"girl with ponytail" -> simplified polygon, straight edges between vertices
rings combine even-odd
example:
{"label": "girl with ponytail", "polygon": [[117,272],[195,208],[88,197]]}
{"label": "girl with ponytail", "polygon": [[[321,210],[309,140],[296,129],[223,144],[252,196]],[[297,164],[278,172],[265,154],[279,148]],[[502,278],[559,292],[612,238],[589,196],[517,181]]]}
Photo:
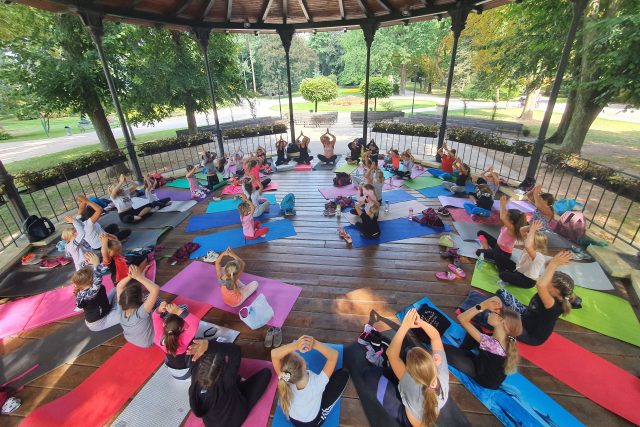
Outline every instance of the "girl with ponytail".
{"label": "girl with ponytail", "polygon": [[199,320],[195,315],[189,313],[182,307],[173,304],[169,304],[163,301],[152,315],[154,332],[154,343],[166,353],[165,363],[169,368],[180,370],[189,368],[191,364],[191,360],[186,353],[189,345],[194,338],[198,328]]}
{"label": "girl with ponytail", "polygon": [[253,408],[260,399],[267,388],[272,376],[272,371],[268,368],[264,368],[245,380],[241,380],[239,373],[241,361],[241,350],[237,345],[228,343],[204,340],[194,340],[187,351],[193,362],[191,384],[189,391],[190,408],[196,416],[201,418],[206,427],[241,427]]}
{"label": "girl with ponytail", "polygon": [[[295,427],[301,427],[320,426],[328,416],[336,402],[340,399],[349,379],[347,371],[341,369],[335,370],[339,355],[337,351],[309,336],[303,336],[290,344],[272,350],[271,356],[275,372],[278,376],[278,390],[280,406],[283,412]],[[309,371],[306,362],[296,351],[303,354],[312,350],[316,350],[326,358],[326,362],[322,370],[319,374]]]}
{"label": "girl with ponytail", "polygon": [[558,267],[569,264],[574,256],[570,251],[564,251],[559,253],[547,263],[546,271],[536,282],[537,293],[531,299],[528,306],[525,306],[505,289],[498,290],[497,294],[504,305],[520,313],[522,318],[523,332],[517,339],[522,342],[529,345],[541,345],[547,340],[553,331],[557,319],[562,315],[568,315],[575,299],[574,290],[574,282],[572,278],[564,273],[557,271]]}
{"label": "girl with ponytail", "polygon": [[[478,354],[472,353],[464,344],[459,348],[449,345],[445,345],[445,350],[449,363],[476,381],[480,386],[491,389],[498,389],[508,374],[516,372],[519,357],[515,338],[522,334],[523,328],[519,313],[508,308],[504,308],[500,298],[494,296],[460,314],[458,319],[467,332],[473,343],[478,346]],[[487,310],[489,311],[487,322],[493,327],[493,335],[489,336],[483,333],[473,325],[472,318]]]}
{"label": "girl with ponytail", "polygon": [[255,292],[258,287],[258,282],[254,281],[247,284],[242,283],[239,278],[244,271],[245,266],[245,262],[236,254],[229,247],[221,254],[217,258],[215,263],[217,275],[223,302],[232,307],[236,307],[240,305],[250,296]]}

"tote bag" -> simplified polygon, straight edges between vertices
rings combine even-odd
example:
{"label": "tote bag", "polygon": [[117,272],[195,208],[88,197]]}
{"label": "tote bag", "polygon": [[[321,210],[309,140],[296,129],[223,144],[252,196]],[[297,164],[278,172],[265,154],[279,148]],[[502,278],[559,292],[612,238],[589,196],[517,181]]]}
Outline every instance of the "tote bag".
{"label": "tote bag", "polygon": [[269,304],[264,294],[260,294],[251,304],[240,309],[239,314],[240,319],[253,330],[260,328],[266,324],[274,315],[273,309]]}

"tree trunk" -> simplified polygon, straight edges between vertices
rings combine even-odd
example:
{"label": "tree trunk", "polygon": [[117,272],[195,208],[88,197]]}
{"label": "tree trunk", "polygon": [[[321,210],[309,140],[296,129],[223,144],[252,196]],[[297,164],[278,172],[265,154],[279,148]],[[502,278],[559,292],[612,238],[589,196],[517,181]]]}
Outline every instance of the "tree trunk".
{"label": "tree trunk", "polygon": [[110,126],[103,108],[98,99],[96,93],[87,93],[86,96],[92,98],[93,109],[92,107],[87,113],[90,118],[101,145],[102,149],[106,151],[119,149],[118,148],[116,141]]}
{"label": "tree trunk", "polygon": [[427,88],[427,94],[432,94],[432,84],[433,83],[429,82]]}
{"label": "tree trunk", "polygon": [[568,95],[566,106],[557,129],[545,142],[552,144],[559,144],[563,142],[566,132],[575,110],[575,104],[576,90],[572,89]]}
{"label": "tree trunk", "polygon": [[315,101],[315,107],[314,111],[317,112],[318,110],[318,101]]}
{"label": "tree trunk", "polygon": [[130,136],[132,141],[135,141],[136,139],[136,137],[133,131],[133,128],[129,122],[127,122],[127,124],[129,131]]}
{"label": "tree trunk", "polygon": [[377,111],[377,98],[374,98],[374,111]]}
{"label": "tree trunk", "polygon": [[403,96],[405,95],[406,77],[406,64],[402,64],[401,71],[400,80],[399,95]]}
{"label": "tree trunk", "polygon": [[254,64],[251,46],[249,40],[249,38],[246,38],[247,47],[249,52],[249,57],[252,76],[253,90],[255,96],[257,93],[256,77],[255,72]]}
{"label": "tree trunk", "polygon": [[533,112],[535,101],[539,95],[540,91],[540,88],[538,88],[533,91],[526,92],[525,104],[522,112],[518,119],[523,120],[533,120]]}
{"label": "tree trunk", "polygon": [[587,134],[593,122],[602,110],[602,107],[592,101],[594,98],[590,91],[584,91],[590,93],[583,97],[579,92],[576,98],[575,108],[565,134],[562,144],[560,148],[571,153],[579,154],[584,143]]}
{"label": "tree trunk", "polygon": [[189,134],[196,134],[198,130],[197,129],[197,125],[194,106],[189,100],[185,100],[184,104]]}

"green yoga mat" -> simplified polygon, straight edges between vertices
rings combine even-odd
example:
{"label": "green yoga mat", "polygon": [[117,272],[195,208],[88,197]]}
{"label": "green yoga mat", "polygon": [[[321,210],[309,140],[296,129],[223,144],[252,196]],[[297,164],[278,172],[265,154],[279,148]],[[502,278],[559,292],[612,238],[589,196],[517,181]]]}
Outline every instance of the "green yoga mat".
{"label": "green yoga mat", "polygon": [[[640,323],[628,301],[614,295],[581,287],[576,285],[575,294],[582,298],[582,308],[572,310],[568,316],[559,318],[580,326],[640,347]],[[485,262],[480,270],[476,266],[471,283],[472,286],[494,293],[500,288],[496,283],[499,279],[497,271],[492,264]],[[525,289],[509,285],[506,289],[523,304],[527,304],[536,292],[535,288]]]}
{"label": "green yoga mat", "polygon": [[407,187],[412,189],[417,190],[423,189],[429,187],[434,187],[442,185],[443,180],[441,179],[429,176],[423,176],[410,180],[405,181],[404,184]]}
{"label": "green yoga mat", "polygon": [[[166,184],[167,187],[171,187],[183,189],[188,189],[190,188],[188,180],[185,178],[180,178]],[[207,186],[207,181],[205,180],[199,180],[200,184]]]}
{"label": "green yoga mat", "polygon": [[351,165],[345,162],[334,170],[335,173],[342,172],[349,174],[351,174],[358,168],[358,164],[355,164]]}

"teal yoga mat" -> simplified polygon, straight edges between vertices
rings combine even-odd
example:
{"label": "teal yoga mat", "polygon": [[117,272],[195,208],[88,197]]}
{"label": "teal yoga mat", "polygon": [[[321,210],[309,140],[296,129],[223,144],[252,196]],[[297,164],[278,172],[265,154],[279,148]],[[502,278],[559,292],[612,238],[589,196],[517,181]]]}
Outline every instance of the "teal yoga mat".
{"label": "teal yoga mat", "polygon": [[[628,301],[614,295],[581,287],[576,285],[575,294],[582,298],[582,309],[573,309],[569,315],[560,319],[576,324],[583,327],[640,347],[640,323]],[[494,293],[499,289],[497,282],[499,278],[495,266],[490,263],[485,262],[481,269],[475,268],[471,285],[489,292]],[[513,286],[507,286],[507,290],[512,294],[522,303],[527,305],[535,293],[536,289],[524,289]]]}
{"label": "teal yoga mat", "polygon": [[[238,205],[241,203],[241,198],[235,199],[226,199],[218,201],[210,202],[207,207],[206,213],[212,213],[228,211],[232,210],[236,210]],[[276,195],[272,193],[265,193],[260,196],[266,199],[272,204],[277,204]]]}
{"label": "teal yoga mat", "polygon": [[[184,189],[188,189],[190,188],[188,180],[185,178],[180,178],[169,182],[164,186],[171,187]],[[207,181],[205,180],[199,180],[200,184],[204,185],[205,186],[207,185]]]}
{"label": "teal yoga mat", "polygon": [[236,248],[249,245],[253,245],[296,235],[296,232],[291,221],[287,219],[272,221],[264,225],[270,229],[266,237],[249,240],[245,238],[241,228],[232,229],[194,238],[193,241],[201,245],[199,249],[191,254],[190,258],[194,259],[205,256],[207,252],[212,250],[218,252],[224,251],[227,247]]}
{"label": "teal yoga mat", "polygon": [[442,179],[437,178],[429,176],[421,176],[414,179],[404,181],[404,185],[407,187],[415,190],[419,190],[424,188],[431,187],[441,186],[443,181]]}

